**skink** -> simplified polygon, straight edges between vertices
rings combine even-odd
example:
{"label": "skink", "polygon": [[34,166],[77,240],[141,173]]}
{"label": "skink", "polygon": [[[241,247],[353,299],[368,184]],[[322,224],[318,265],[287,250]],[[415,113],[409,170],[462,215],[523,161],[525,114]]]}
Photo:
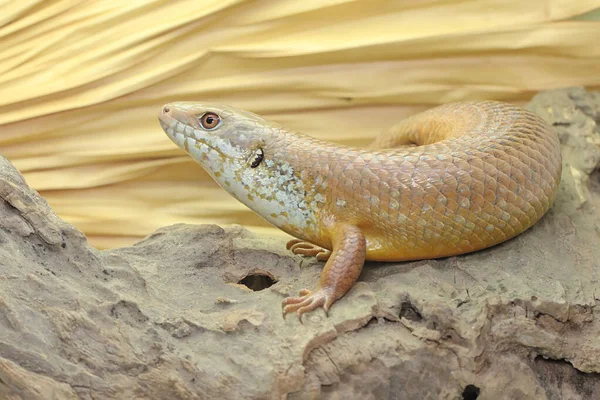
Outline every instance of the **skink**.
{"label": "skink", "polygon": [[302,289],[298,297],[288,297],[283,300],[283,315],[295,311],[299,316],[320,306],[326,311],[353,286],[360,274],[365,260],[396,261],[437,258],[462,254],[486,248],[510,239],[529,228],[547,212],[553,201],[560,181],[561,155],[558,137],[550,126],[531,112],[510,104],[492,101],[472,101],[442,105],[405,119],[377,138],[369,149],[338,145],[289,131],[254,114],[227,106],[182,102],[165,104],[158,118],[168,136],[206,170],[220,186],[267,221],[298,239],[287,244],[295,253],[315,256],[326,263],[316,290]]}

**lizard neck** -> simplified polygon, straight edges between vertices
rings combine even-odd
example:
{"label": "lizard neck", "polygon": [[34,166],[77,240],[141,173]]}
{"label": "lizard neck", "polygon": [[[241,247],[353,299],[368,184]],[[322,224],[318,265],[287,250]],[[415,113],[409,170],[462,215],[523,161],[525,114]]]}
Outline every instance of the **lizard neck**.
{"label": "lizard neck", "polygon": [[235,165],[236,160],[223,160],[232,165],[223,165],[219,174],[211,174],[217,183],[237,199],[271,224],[296,237],[316,241],[320,235],[319,211],[325,199],[320,186],[315,184],[315,174],[306,167],[306,152],[315,148],[315,139],[302,135],[279,130],[275,130],[264,143],[264,160],[257,168]]}

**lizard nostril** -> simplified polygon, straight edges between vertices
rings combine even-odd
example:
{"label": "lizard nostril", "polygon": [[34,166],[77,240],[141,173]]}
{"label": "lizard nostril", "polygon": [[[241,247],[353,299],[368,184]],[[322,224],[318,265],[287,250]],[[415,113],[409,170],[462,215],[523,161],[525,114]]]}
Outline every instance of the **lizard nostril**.
{"label": "lizard nostril", "polygon": [[163,109],[163,114],[168,114],[170,112],[170,108],[167,106],[166,105]]}

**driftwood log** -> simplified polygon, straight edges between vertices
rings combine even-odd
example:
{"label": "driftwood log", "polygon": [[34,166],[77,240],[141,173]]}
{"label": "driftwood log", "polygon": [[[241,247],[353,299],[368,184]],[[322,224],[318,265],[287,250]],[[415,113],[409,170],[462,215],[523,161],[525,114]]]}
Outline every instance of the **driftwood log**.
{"label": "driftwood log", "polygon": [[282,320],[280,300],[317,281],[322,263],[289,254],[280,240],[256,237],[240,227],[175,225],[161,229],[132,247],[101,251],[91,247],[82,233],[59,218],[4,157],[0,159],[0,399],[342,399],[589,399],[600,395],[600,321],[596,307],[600,299],[600,143],[600,95],[578,88],[540,93],[527,107],[555,125],[563,147],[564,167],[559,194],[551,211],[532,229],[501,245],[469,255],[430,261],[367,264],[356,287],[333,307],[327,319],[321,309],[306,315],[302,326],[293,314]]}

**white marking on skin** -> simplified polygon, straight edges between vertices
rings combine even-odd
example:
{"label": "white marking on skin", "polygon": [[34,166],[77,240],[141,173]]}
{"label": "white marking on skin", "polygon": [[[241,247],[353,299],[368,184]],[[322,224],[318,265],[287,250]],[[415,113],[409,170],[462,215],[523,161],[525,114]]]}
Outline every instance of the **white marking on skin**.
{"label": "white marking on skin", "polygon": [[284,193],[286,192],[282,191],[276,191],[275,193],[275,197],[278,201],[285,202],[287,200],[285,195]]}
{"label": "white marking on skin", "polygon": [[466,221],[465,218],[459,215],[455,215],[454,218],[455,221],[462,225],[464,225]]}
{"label": "white marking on skin", "polygon": [[253,177],[247,174],[243,174],[242,177],[242,183],[248,186],[254,185],[253,184]]}
{"label": "white marking on skin", "polygon": [[[250,201],[247,197],[248,191],[244,188],[242,193],[234,193],[238,190],[230,191],[234,196],[270,222],[277,226],[288,224],[303,230],[309,225],[316,225],[316,217],[314,213],[314,208],[309,207],[305,200],[306,194],[303,188],[303,182],[295,176],[291,167],[283,168],[274,165],[273,167],[276,171],[271,170],[271,174],[262,173],[257,176],[253,170],[247,168],[242,170],[242,180],[250,182],[250,193],[254,199]],[[279,182],[288,182],[284,187]],[[281,175],[285,170],[287,174]],[[283,213],[288,216],[280,215]]]}
{"label": "white marking on skin", "polygon": [[209,146],[217,149],[226,156],[232,158],[240,158],[244,156],[244,151],[240,147],[234,146],[228,141],[222,139],[215,135],[209,135],[205,134],[200,140],[204,142]]}
{"label": "white marking on skin", "polygon": [[183,147],[184,143],[185,136],[176,131],[170,130],[172,136],[171,136],[174,141],[178,146]]}

